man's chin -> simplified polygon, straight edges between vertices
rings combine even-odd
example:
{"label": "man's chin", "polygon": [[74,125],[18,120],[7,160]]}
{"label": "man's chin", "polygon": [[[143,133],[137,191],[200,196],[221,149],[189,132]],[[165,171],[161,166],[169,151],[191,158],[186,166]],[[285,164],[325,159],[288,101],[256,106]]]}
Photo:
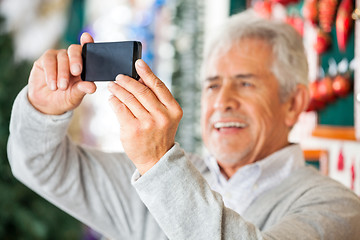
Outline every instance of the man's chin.
{"label": "man's chin", "polygon": [[221,152],[212,152],[213,157],[214,156],[218,163],[219,163],[224,166],[230,167],[240,165],[244,162],[244,159],[247,154],[245,153],[233,152],[226,152],[226,150],[225,150]]}

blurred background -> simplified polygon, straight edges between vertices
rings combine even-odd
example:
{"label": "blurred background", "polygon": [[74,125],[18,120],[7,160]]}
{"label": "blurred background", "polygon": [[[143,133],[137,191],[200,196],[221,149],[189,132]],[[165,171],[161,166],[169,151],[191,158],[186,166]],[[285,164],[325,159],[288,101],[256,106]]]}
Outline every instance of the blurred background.
{"label": "blurred background", "polygon": [[[360,195],[360,98],[358,61],[360,34],[356,21],[360,16],[353,0],[150,0],[0,0],[0,239],[101,239],[100,235],[50,204],[26,188],[12,176],[6,154],[6,146],[8,135],[8,127],[12,104],[17,93],[25,86],[33,62],[49,48],[65,48],[74,43],[79,43],[80,33],[87,32],[92,34],[96,42],[136,40],[143,43],[143,58],[151,67],[158,77],[164,81],[184,110],[184,116],[180,124],[176,139],[186,151],[202,153],[201,135],[199,125],[200,113],[200,84],[199,73],[205,39],[230,15],[252,7],[265,18],[274,18],[291,24],[303,37],[308,57],[310,69],[309,77],[311,81],[310,87],[312,100],[308,110],[301,115],[299,122],[294,128],[290,136],[290,140],[301,144],[308,163],[318,168],[321,173],[329,176],[342,183]],[[75,112],[69,132],[75,142],[100,148],[106,151],[121,151],[122,147],[119,138],[120,131],[115,117],[108,104],[109,93],[106,88],[107,84],[97,83],[98,91],[90,96],[86,96],[83,103]]]}

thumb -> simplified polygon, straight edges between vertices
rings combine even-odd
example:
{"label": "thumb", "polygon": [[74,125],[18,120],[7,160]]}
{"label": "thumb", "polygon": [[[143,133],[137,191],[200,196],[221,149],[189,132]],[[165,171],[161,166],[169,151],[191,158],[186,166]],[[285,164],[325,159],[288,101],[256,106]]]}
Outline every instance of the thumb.
{"label": "thumb", "polygon": [[138,59],[135,64],[136,68],[136,70],[141,78],[145,85],[149,87],[157,97],[165,106],[169,106],[169,104],[177,104],[176,100],[173,97],[171,93],[164,83],[154,74],[150,68],[142,59]]}
{"label": "thumb", "polygon": [[153,86],[159,79],[157,77],[152,71],[148,65],[146,64],[144,60],[140,59],[138,59],[135,63],[136,70],[140,77],[141,77],[140,81],[141,79],[145,84],[149,86]]}
{"label": "thumb", "polygon": [[87,94],[91,94],[95,92],[97,88],[94,82],[92,82],[78,81],[78,82],[74,84],[72,94],[75,101],[81,101],[83,97]]}

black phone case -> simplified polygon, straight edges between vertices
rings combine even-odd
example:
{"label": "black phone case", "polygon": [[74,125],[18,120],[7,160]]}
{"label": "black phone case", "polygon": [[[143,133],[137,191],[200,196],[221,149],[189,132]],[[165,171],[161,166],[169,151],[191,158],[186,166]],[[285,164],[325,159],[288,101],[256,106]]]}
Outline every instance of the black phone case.
{"label": "black phone case", "polygon": [[142,48],[141,42],[135,41],[127,41],[123,42],[90,43],[84,44],[82,51],[83,69],[81,76],[82,80],[87,81],[114,81],[116,76],[119,74],[123,74],[138,80],[139,76],[135,69],[135,61],[140,58],[141,58]]}

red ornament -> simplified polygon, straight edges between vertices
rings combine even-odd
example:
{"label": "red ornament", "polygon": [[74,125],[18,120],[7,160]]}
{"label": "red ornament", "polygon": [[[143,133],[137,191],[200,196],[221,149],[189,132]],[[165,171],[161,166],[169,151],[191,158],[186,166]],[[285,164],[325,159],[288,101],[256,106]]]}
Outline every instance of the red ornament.
{"label": "red ornament", "polygon": [[317,32],[316,43],[315,41],[313,48],[314,46],[315,51],[319,54],[321,54],[327,51],[329,48],[331,44],[331,38],[328,33],[326,33],[320,29],[318,29]]}
{"label": "red ornament", "polygon": [[350,80],[348,76],[341,75],[337,75],[334,79],[332,85],[333,91],[336,96],[343,97],[347,95],[350,92],[351,86]]}
{"label": "red ornament", "polygon": [[293,4],[299,2],[299,0],[270,0],[274,3],[278,3],[281,4],[285,6],[291,4]]}
{"label": "red ornament", "polygon": [[337,167],[339,171],[345,170],[344,169],[344,161],[343,150],[341,147],[338,158],[338,163]]}
{"label": "red ornament", "polygon": [[345,53],[347,41],[349,36],[350,30],[353,24],[353,20],[351,16],[352,15],[353,7],[353,1],[351,0],[342,0],[342,1],[339,6],[336,19],[336,32],[339,50]]}
{"label": "red ornament", "polygon": [[318,4],[318,0],[305,0],[302,11],[304,18],[314,24],[316,24],[318,20],[318,10],[317,6]]}
{"label": "red ornament", "polygon": [[350,171],[351,169],[351,186],[350,186],[353,191],[355,187],[355,177],[356,179],[355,172],[355,162],[353,159],[352,163]]}
{"label": "red ornament", "polygon": [[303,19],[299,16],[288,16],[286,19],[286,23],[287,23],[293,27],[301,36],[303,36],[304,30],[304,23]]}
{"label": "red ornament", "polygon": [[306,110],[306,112],[315,111],[321,110],[322,109],[325,107],[325,103],[324,102],[313,99],[310,99],[309,105],[308,106]]}
{"label": "red ornament", "polygon": [[328,77],[325,77],[318,83],[317,90],[320,97],[321,101],[326,102],[326,103],[331,102],[335,99],[335,95],[333,90],[332,83],[333,83],[331,78],[327,76]]}
{"label": "red ornament", "polygon": [[267,19],[270,19],[272,15],[272,2],[268,1],[256,1],[253,7],[254,11],[258,13],[261,16]]}
{"label": "red ornament", "polygon": [[337,3],[338,3],[337,0],[320,0],[319,3],[319,23],[322,30],[328,33],[331,32],[331,28],[334,21],[336,11]]}
{"label": "red ornament", "polygon": [[325,107],[325,102],[323,102],[320,95],[318,91],[318,87],[319,81],[313,81],[315,82],[311,82],[309,86],[310,98],[310,102],[306,111],[315,111],[320,110]]}

